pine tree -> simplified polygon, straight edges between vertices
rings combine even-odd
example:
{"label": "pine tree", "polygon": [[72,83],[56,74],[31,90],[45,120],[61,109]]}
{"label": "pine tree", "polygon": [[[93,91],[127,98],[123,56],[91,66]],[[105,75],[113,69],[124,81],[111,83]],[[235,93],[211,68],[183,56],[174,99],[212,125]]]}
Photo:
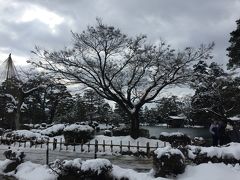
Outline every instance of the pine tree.
{"label": "pine tree", "polygon": [[238,68],[240,67],[240,19],[236,21],[237,25],[237,29],[236,30],[231,32],[230,35],[231,36],[229,42],[231,43],[230,47],[227,48],[228,54],[227,54],[230,59],[229,58],[229,63],[227,65],[229,69]]}

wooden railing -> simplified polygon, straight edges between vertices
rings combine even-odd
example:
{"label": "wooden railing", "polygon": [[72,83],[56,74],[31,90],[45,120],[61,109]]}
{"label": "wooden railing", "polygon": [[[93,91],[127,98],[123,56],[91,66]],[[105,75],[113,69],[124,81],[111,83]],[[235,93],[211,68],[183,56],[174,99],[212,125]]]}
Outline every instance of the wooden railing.
{"label": "wooden railing", "polygon": [[[5,144],[10,146],[28,148],[42,148],[46,149],[46,164],[48,164],[49,155],[49,151],[55,151],[57,150],[62,151],[67,150],[65,151],[71,150],[74,152],[86,152],[90,153],[90,152],[94,153],[94,158],[97,158],[97,153],[102,152],[104,153],[107,152],[124,154],[131,153],[144,153],[147,157],[151,157],[152,153],[151,152],[157,148],[166,146],[166,142],[164,142],[160,145],[157,141],[156,145],[150,145],[150,142],[148,142],[144,145],[137,141],[135,144],[131,144],[129,140],[127,144],[122,143],[124,142],[120,140],[118,144],[115,140],[114,143],[111,139],[110,143],[108,143],[104,140],[103,139],[101,143],[97,140],[84,143],[84,141],[81,141],[81,143],[75,143],[75,141],[72,143],[68,143],[64,142],[62,138],[58,139],[60,140],[54,139],[51,141],[41,138],[43,139],[37,139],[31,140],[23,138],[16,138],[14,137],[8,138],[1,136],[0,137],[0,144]],[[78,148],[79,150],[76,149]]]}

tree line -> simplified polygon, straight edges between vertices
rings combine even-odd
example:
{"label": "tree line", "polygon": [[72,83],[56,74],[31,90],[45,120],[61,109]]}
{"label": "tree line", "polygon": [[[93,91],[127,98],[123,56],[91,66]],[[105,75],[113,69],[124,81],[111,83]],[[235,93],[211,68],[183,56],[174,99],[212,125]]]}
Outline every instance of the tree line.
{"label": "tree line", "polygon": [[[184,102],[180,103],[173,97],[158,99],[157,112],[159,112],[159,107],[164,107],[169,108],[171,112],[158,114],[160,120],[167,114],[177,114],[181,112],[190,112],[185,115],[191,119],[199,119],[199,121],[206,121],[213,118],[227,119],[227,118],[238,114],[239,104],[239,78],[232,73],[225,72],[223,68],[216,63],[208,63],[207,61],[212,58],[211,52],[214,46],[214,42],[207,45],[202,45],[198,48],[186,47],[185,49],[177,51],[163,41],[159,41],[158,44],[153,43],[149,43],[145,35],[140,35],[133,37],[126,35],[119,29],[105,24],[98,18],[96,25],[87,27],[82,33],[72,33],[73,37],[73,45],[60,51],[51,51],[37,47],[32,51],[35,56],[29,62],[33,65],[53,75],[53,79],[62,82],[76,83],[90,89],[86,94],[97,94],[99,102],[103,99],[109,100],[116,103],[116,111],[123,113],[117,116],[120,118],[127,118],[131,128],[131,136],[136,139],[139,135],[139,125],[142,120],[145,105],[154,102],[161,92],[167,88],[172,87],[186,85],[195,90],[194,96],[190,98],[185,98]],[[97,103],[93,97],[73,96],[66,90],[66,86],[60,83],[49,83],[43,79],[39,81],[35,79],[21,86],[21,91],[24,96],[22,103],[18,103],[18,109],[25,109],[24,113],[29,115],[33,121],[37,119],[52,122],[56,118],[66,121],[74,121],[83,117],[91,120],[100,116],[103,107],[109,109],[108,105],[95,107]],[[232,32],[230,40],[231,45],[227,50],[230,58],[228,68],[235,68],[239,67],[239,19],[237,22],[238,27],[237,30]],[[75,116],[74,114],[79,113],[88,106],[85,115]],[[149,110],[145,109],[149,116],[155,113],[154,109]],[[95,101],[94,107],[87,103],[86,98],[91,102]],[[13,100],[14,96],[7,95],[8,98]],[[107,117],[112,119],[116,115],[111,115]],[[30,113],[29,108],[36,111]],[[29,86],[33,86],[31,92]],[[176,105],[171,104],[172,100]],[[6,103],[10,107],[13,105]],[[107,110],[102,114],[107,114]],[[8,111],[12,109],[7,108]]]}

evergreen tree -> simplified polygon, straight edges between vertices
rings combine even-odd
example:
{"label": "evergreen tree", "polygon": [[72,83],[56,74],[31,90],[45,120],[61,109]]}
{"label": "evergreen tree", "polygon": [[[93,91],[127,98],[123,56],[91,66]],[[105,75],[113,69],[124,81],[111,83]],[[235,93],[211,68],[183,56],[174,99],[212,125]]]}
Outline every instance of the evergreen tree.
{"label": "evergreen tree", "polygon": [[239,82],[239,78],[234,78],[229,74],[225,73],[223,69],[220,66],[213,62],[206,68],[207,72],[202,74],[197,74],[202,77],[195,82],[196,84],[191,87],[195,87],[195,93],[192,98],[192,102],[191,104],[193,109],[192,118],[199,124],[208,126],[211,120],[213,119],[226,121],[228,117],[233,116],[239,113],[239,100],[240,95]]}
{"label": "evergreen tree", "polygon": [[230,58],[228,63],[227,65],[229,69],[234,68],[239,68],[240,66],[240,19],[236,21],[237,26],[236,30],[232,31],[230,34],[231,37],[230,38],[229,43],[230,41],[230,46],[227,48],[228,54],[227,54],[229,58]]}

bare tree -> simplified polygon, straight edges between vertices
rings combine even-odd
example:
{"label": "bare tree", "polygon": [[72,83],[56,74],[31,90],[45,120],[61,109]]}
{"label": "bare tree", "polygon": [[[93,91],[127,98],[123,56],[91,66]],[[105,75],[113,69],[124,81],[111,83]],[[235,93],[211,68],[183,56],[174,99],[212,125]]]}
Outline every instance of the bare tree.
{"label": "bare tree", "polygon": [[37,48],[33,52],[39,58],[31,60],[32,64],[55,73],[56,77],[66,79],[75,83],[81,83],[91,88],[101,96],[109,100],[116,101],[127,113],[131,123],[131,136],[136,139],[139,135],[139,120],[138,115],[141,107],[146,103],[148,103],[155,99],[160,92],[167,86],[182,84],[186,83],[192,74],[190,67],[192,62],[202,59],[208,59],[213,45],[203,46],[196,50],[192,48],[187,48],[183,51],[176,52],[163,42],[161,42],[157,45],[147,43],[146,36],[142,35],[132,38],[124,34],[118,29],[111,26],[105,25],[98,19],[96,26],[91,26],[81,33],[73,33],[74,47],[55,52],[51,52]]}

